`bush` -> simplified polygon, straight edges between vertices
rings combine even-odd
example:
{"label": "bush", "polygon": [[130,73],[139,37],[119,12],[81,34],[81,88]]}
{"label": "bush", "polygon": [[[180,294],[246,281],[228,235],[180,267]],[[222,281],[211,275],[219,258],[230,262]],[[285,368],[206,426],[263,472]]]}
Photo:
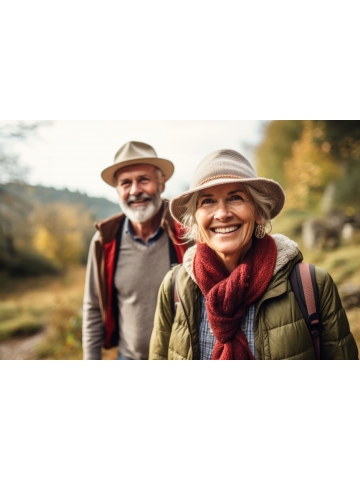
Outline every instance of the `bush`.
{"label": "bush", "polygon": [[0,341],[5,340],[9,338],[24,337],[32,335],[41,331],[44,327],[42,320],[42,318],[37,309],[25,309],[13,302],[6,302],[0,305]]}
{"label": "bush", "polygon": [[48,259],[43,257],[37,253],[29,252],[22,252],[11,259],[7,259],[6,269],[9,275],[15,277],[25,277],[40,276],[46,274],[54,275],[59,273],[59,267],[55,266],[53,262]]}

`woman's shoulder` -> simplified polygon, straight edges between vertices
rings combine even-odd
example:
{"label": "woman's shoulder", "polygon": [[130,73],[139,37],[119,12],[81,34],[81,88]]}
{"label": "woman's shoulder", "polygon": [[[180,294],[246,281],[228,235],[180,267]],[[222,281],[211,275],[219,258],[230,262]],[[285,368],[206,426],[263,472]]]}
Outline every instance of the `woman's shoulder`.
{"label": "woman's shoulder", "polygon": [[191,278],[188,272],[183,263],[174,266],[167,272],[162,282],[164,287],[167,288],[174,283],[175,279],[176,279],[177,284],[179,281],[183,281]]}
{"label": "woman's shoulder", "polygon": [[277,250],[277,256],[276,263],[274,271],[274,275],[280,271],[284,271],[284,269],[291,269],[294,264],[302,260],[303,257],[299,249],[298,244],[286,236],[281,234],[273,234],[271,236],[275,242]]}
{"label": "woman's shoulder", "polygon": [[327,291],[331,292],[334,288],[337,292],[337,287],[330,273],[322,268],[315,265],[315,275],[316,281],[319,291],[320,294],[323,294],[323,292]]}
{"label": "woman's shoulder", "polygon": [[159,290],[158,299],[158,305],[167,305],[173,313],[175,309],[176,295],[176,291],[178,296],[185,305],[194,304],[196,298],[197,286],[188,274],[183,264],[178,264],[168,271],[163,280]]}

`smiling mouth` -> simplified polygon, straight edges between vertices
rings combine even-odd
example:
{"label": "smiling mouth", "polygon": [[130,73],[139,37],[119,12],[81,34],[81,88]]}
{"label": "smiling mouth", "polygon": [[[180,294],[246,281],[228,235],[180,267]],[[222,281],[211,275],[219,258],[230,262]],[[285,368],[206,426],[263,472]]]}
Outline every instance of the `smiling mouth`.
{"label": "smiling mouth", "polygon": [[150,199],[142,199],[140,200],[135,201],[131,201],[127,204],[130,206],[141,206],[148,202],[150,202]]}
{"label": "smiling mouth", "polygon": [[236,225],[238,226],[225,227],[221,228],[217,228],[211,229],[214,233],[224,234],[231,233],[238,230],[240,227],[240,225]]}

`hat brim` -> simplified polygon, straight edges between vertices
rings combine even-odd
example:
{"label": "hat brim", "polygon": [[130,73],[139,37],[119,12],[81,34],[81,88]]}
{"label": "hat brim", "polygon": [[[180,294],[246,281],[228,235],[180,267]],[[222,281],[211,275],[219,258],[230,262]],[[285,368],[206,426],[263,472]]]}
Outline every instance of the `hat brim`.
{"label": "hat brim", "polygon": [[116,185],[114,176],[116,171],[130,165],[139,165],[141,164],[152,165],[160,169],[164,176],[166,181],[171,177],[174,171],[174,166],[172,162],[168,160],[156,157],[152,158],[138,158],[125,161],[113,164],[112,166],[108,167],[101,172],[101,176],[104,181],[111,186],[115,187]]}
{"label": "hat brim", "polygon": [[182,217],[186,211],[185,205],[189,200],[191,196],[195,193],[213,186],[231,183],[239,183],[248,184],[261,192],[265,190],[275,201],[275,205],[271,211],[271,219],[275,218],[283,208],[285,201],[285,195],[281,186],[273,180],[259,177],[255,178],[243,179],[225,178],[215,179],[193,189],[187,191],[170,201],[170,212],[174,219],[181,223]]}

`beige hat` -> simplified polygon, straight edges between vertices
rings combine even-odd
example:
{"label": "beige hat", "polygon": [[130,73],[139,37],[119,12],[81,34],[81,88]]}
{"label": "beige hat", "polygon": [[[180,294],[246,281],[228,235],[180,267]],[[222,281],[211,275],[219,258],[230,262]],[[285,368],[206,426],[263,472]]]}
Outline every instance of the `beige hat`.
{"label": "beige hat", "polygon": [[281,186],[273,180],[264,178],[257,177],[256,173],[253,167],[247,159],[239,153],[233,150],[224,149],[213,152],[204,158],[197,166],[191,184],[190,189],[174,199],[170,203],[170,210],[172,215],[177,221],[181,223],[181,219],[186,210],[185,205],[193,193],[217,185],[236,182],[243,183],[253,186],[257,190],[267,192],[275,201],[275,205],[271,212],[271,219],[279,214],[284,205],[285,199],[285,195]]}
{"label": "beige hat", "polygon": [[102,179],[111,186],[116,186],[114,176],[116,171],[128,165],[145,164],[149,164],[159,168],[162,172],[166,181],[171,177],[174,171],[174,166],[172,162],[164,159],[158,158],[154,149],[146,143],[134,141],[130,141],[121,147],[115,156],[113,165],[103,170],[101,174]]}

